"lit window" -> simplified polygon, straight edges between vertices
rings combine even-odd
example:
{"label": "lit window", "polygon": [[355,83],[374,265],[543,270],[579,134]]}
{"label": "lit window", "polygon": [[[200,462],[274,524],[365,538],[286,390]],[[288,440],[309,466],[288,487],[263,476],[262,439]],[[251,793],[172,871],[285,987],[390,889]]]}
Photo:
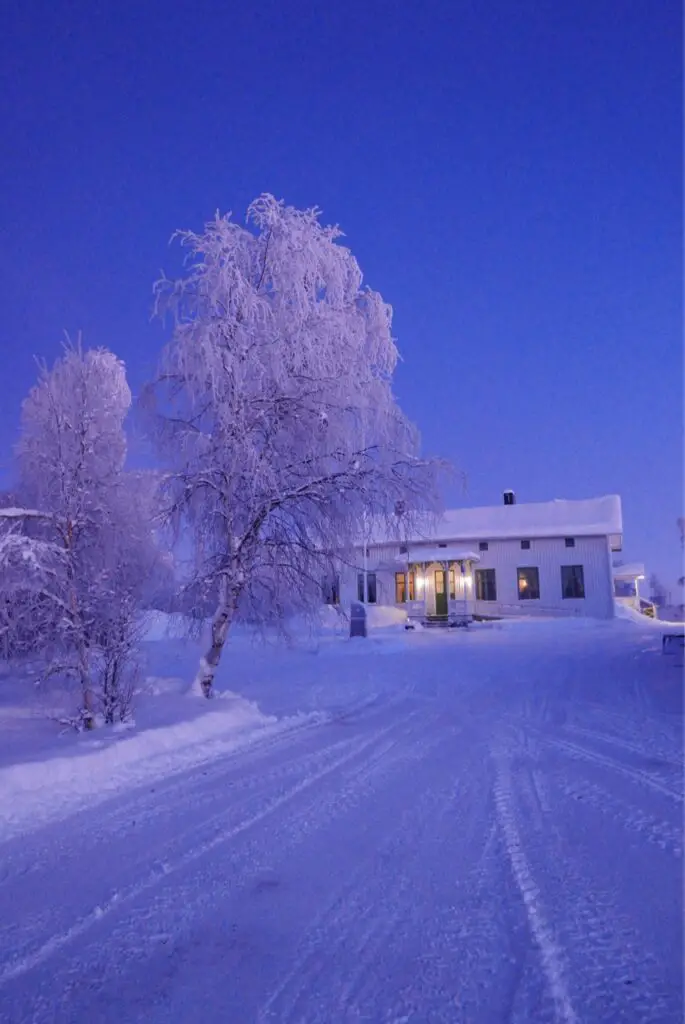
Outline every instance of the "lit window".
{"label": "lit window", "polygon": [[395,575],[395,604],[402,604],[406,602],[406,574],[403,572],[397,572]]}
{"label": "lit window", "polygon": [[410,571],[408,575],[408,595],[409,601],[415,601],[415,593],[416,575],[415,571]]}
{"label": "lit window", "polygon": [[449,596],[453,601],[456,597],[456,572],[454,568],[449,568]]}
{"label": "lit window", "polygon": [[518,589],[518,595],[520,600],[536,600],[540,599],[539,571],[537,567],[525,567],[517,569]]}

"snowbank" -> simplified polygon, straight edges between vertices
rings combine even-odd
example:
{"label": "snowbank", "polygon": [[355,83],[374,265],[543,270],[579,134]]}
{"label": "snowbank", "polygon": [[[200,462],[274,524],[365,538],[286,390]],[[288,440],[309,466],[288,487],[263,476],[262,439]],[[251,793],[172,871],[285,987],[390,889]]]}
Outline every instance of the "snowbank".
{"label": "snowbank", "polygon": [[181,680],[153,678],[149,682],[148,693],[140,702],[136,726],[120,726],[86,735],[66,737],[62,750],[50,749],[36,752],[43,758],[0,767],[0,839],[4,839],[106,799],[122,789],[146,783],[155,778],[184,770],[230,752],[273,732],[292,727],[302,716],[279,720],[261,713],[255,704],[235,694],[224,692],[211,702],[188,698],[187,683]]}
{"label": "snowbank", "polygon": [[391,606],[367,606],[367,625],[370,630],[383,629],[387,629],[393,627],[404,627],[407,619],[407,614],[404,610]]}
{"label": "snowbank", "polygon": [[616,618],[622,620],[631,622],[642,627],[655,629],[663,631],[672,628],[683,630],[683,622],[665,620],[644,615],[636,610],[626,605],[616,603]]}

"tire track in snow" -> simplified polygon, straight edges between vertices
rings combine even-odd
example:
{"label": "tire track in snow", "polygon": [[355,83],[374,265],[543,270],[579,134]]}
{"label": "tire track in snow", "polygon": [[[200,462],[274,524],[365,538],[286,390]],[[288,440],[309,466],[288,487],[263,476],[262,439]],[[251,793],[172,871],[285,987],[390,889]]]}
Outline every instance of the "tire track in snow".
{"label": "tire track in snow", "polygon": [[[303,752],[302,747],[316,737],[298,732],[283,749],[286,759],[273,764],[274,744],[268,743],[268,769],[251,759],[251,774],[226,783],[233,771],[245,772],[242,760],[237,767],[232,762],[219,772],[199,770],[185,782],[181,800],[150,790],[133,802],[131,810],[117,806],[115,829],[109,814],[79,817],[79,829],[69,828],[67,847],[45,841],[56,833],[53,827],[35,837],[28,859],[25,842],[12,843],[5,856],[0,891],[12,883],[12,896],[6,896],[10,913],[16,908],[16,885],[23,885],[28,892],[21,919],[13,920],[8,913],[0,927],[0,961],[3,949],[12,948],[15,955],[31,947],[35,937],[51,929],[60,930],[62,922],[55,918],[64,911],[63,903],[38,903],[28,886],[37,894],[55,872],[85,856],[94,862],[107,855],[113,841],[126,841],[125,855],[116,876],[107,875],[66,878],[67,891],[76,894],[74,914],[88,906],[99,905],[116,897],[115,885],[138,879],[154,863],[160,866],[174,861],[178,850],[187,846],[192,837],[211,831],[213,825],[241,818],[245,807],[307,772],[326,766],[328,761],[359,742],[359,734],[344,736],[333,726],[317,734],[319,740],[327,737],[326,745]],[[167,819],[155,827],[155,810],[161,795]],[[405,705],[401,700],[387,702],[393,708]],[[205,808],[213,810],[219,805],[219,811],[206,817]],[[356,703],[353,710],[360,711],[363,705]],[[369,720],[365,718],[362,726],[368,728]],[[366,701],[364,707],[378,703]]]}
{"label": "tire track in snow", "polygon": [[680,831],[669,824],[650,815],[616,796],[600,785],[579,779],[569,781],[558,781],[557,785],[563,794],[577,801],[585,803],[609,816],[619,823],[621,827],[665,851],[671,853],[677,857],[681,857],[683,852],[682,835]]}
{"label": "tire track in snow", "polygon": [[[347,880],[339,885],[306,931],[295,959],[290,968],[260,1008],[256,1020],[260,1024],[277,1020],[281,1024],[305,1020],[310,1024],[327,1024],[332,1020],[350,1019],[347,1014],[354,1013],[354,1019],[363,1019],[359,1006],[377,955],[393,932],[411,914],[411,900],[407,898],[413,882],[406,871],[396,873],[398,859],[395,854],[406,842],[408,835],[412,836],[412,846],[418,847],[422,833],[431,826],[434,799],[414,803],[401,817],[391,832],[373,852],[358,864]],[[326,984],[326,1006],[302,1005],[323,978]],[[448,796],[441,794],[439,800],[447,809],[456,800],[456,787],[450,787]],[[353,962],[352,968],[343,977],[336,971],[337,963]]]}
{"label": "tire track in snow", "polygon": [[[416,892],[414,874],[418,862],[424,871],[426,864],[423,855],[423,846],[427,833],[440,832],[442,822],[454,808],[461,794],[459,785],[455,783],[442,793],[426,793],[423,799],[405,813],[395,834],[395,843],[386,845],[384,858],[396,865],[390,877],[386,866],[376,874],[374,891],[370,892],[366,886],[355,894],[357,900],[347,907],[348,935],[354,927],[358,915],[369,916],[370,911],[375,914],[363,932],[355,951],[355,964],[342,985],[339,998],[340,1006],[357,1019],[364,1019],[363,1006],[377,982],[374,967],[393,936],[407,927],[416,927],[416,913],[415,900],[409,895]],[[403,862],[393,854],[399,838],[405,839],[411,834],[413,851],[410,859],[404,862],[402,871],[396,868]],[[391,1015],[394,1020],[401,1019],[401,1014],[396,1012]]]}
{"label": "tire track in snow", "polygon": [[355,745],[353,750],[342,755],[326,767],[307,776],[271,802],[264,808],[181,855],[175,863],[165,863],[152,870],[145,879],[125,890],[117,892],[108,900],[97,906],[65,930],[54,935],[32,952],[14,959],[0,968],[0,986],[5,984],[37,966],[127,903],[131,902],[170,875],[179,871],[218,847],[239,836],[260,823],[301,794],[312,788],[333,773],[343,768],[357,757],[374,748],[384,737],[405,723],[415,712],[379,730]]}
{"label": "tire track in snow", "polygon": [[496,810],[512,872],[525,908],[532,936],[537,944],[547,984],[554,1004],[557,1020],[563,1024],[579,1024],[570,996],[565,959],[554,932],[548,922],[541,901],[539,888],[536,884],[527,858],[519,831],[514,801],[510,763],[502,751],[493,751],[493,760],[496,770],[494,793]]}
{"label": "tire track in snow", "polygon": [[659,750],[649,749],[622,737],[613,734],[601,732],[574,725],[566,726],[564,731],[583,738],[594,740],[615,748],[637,754],[647,760],[652,759],[662,761],[667,767],[676,769],[682,773],[684,765],[682,758],[677,760],[670,754],[665,754]]}
{"label": "tire track in snow", "polygon": [[[531,838],[528,859],[554,920],[556,939],[566,953],[566,973],[579,1020],[596,1021],[632,1020],[657,1024],[679,1018],[674,1008],[679,1002],[679,989],[666,979],[673,960],[650,952],[655,946],[648,915],[641,928],[636,923],[634,892],[620,888],[620,873],[602,854],[596,829],[579,828],[577,819],[567,811],[576,804],[567,792],[566,772],[561,783],[559,767],[544,775],[534,747],[530,764],[525,756],[521,766],[523,785],[515,791],[521,796],[519,811]],[[602,812],[603,788],[590,785]],[[672,876],[672,862],[663,861],[666,880]],[[599,838],[610,847],[613,838],[602,832]],[[663,925],[672,930],[674,922],[669,918]],[[627,911],[618,907],[621,900],[626,901]],[[662,823],[654,821],[657,830]]]}
{"label": "tire track in snow", "polygon": [[[607,882],[598,882],[587,866],[607,867],[592,843],[579,843],[579,832],[573,821],[560,814],[564,800],[549,800],[551,812],[544,822],[544,842],[537,846],[538,866],[548,904],[554,908],[556,933],[567,952],[567,968],[579,1019],[585,1021],[611,1021],[626,1020],[657,1024],[679,1018],[673,1013],[679,1000],[677,992],[664,986],[662,965],[652,952],[633,922],[618,908],[616,878],[610,868]],[[536,809],[527,807],[529,815],[535,817]],[[566,795],[564,786],[560,784],[562,796]]]}
{"label": "tire track in snow", "polygon": [[[121,948],[129,960],[146,960],[155,937],[149,934],[151,926],[162,943],[179,933],[178,907],[191,908],[190,923],[213,911],[218,901],[230,907],[230,897],[238,897],[254,878],[266,871],[274,871],[274,849],[280,858],[288,856],[313,833],[353,810],[396,771],[424,753],[435,741],[435,736],[415,736],[415,712],[398,724],[407,727],[401,732],[396,731],[372,750],[369,757],[344,769],[341,787],[329,787],[314,797],[314,802],[289,811],[288,816],[269,831],[250,840],[237,859],[233,856],[230,863],[230,880],[228,886],[224,877],[212,877],[217,862],[210,862],[208,877],[188,877],[181,887],[160,890],[152,903],[133,908],[128,920],[123,920],[105,940],[108,951],[100,955],[101,965],[89,968],[89,977],[98,976],[100,986],[107,980],[104,976],[113,964],[121,967]],[[408,754],[408,745],[417,748]]]}
{"label": "tire track in snow", "polygon": [[615,728],[621,738],[632,739],[639,743],[649,742],[650,748],[668,756],[682,757],[682,731],[679,716],[657,712],[652,709],[645,716],[637,717],[630,711],[619,712],[605,705],[586,701],[578,709],[582,714],[583,721],[587,724],[589,711],[591,723],[603,731]]}
{"label": "tire track in snow", "polygon": [[[116,917],[114,929],[92,938],[90,946],[73,953],[67,963],[62,959],[42,986],[44,994],[31,998],[30,1010],[36,1020],[36,1006],[54,1021],[88,1019],[93,1013],[93,1003],[106,1008],[114,998],[126,1020],[131,1008],[126,996],[148,986],[156,954],[162,951],[165,964],[183,963],[188,950],[194,947],[196,934],[204,935],[204,921],[213,922],[219,905],[230,918],[252,897],[255,883],[266,868],[271,876],[283,869],[287,875],[294,848],[329,822],[366,804],[366,797],[402,768],[411,768],[441,736],[434,721],[417,721],[416,713],[404,718],[402,731],[395,730],[361,762],[344,768],[342,782],[328,783],[322,795],[309,791],[315,802],[290,808],[268,824],[268,831],[262,829],[229,858],[205,860],[202,875],[184,875],[181,886],[160,886],[152,901],[135,904],[127,915]],[[62,991],[62,1016],[55,1013],[48,993],[56,988]],[[91,995],[84,995],[78,979],[88,976]],[[33,983],[40,988],[45,972]],[[134,994],[133,1001],[137,1015],[139,1007]],[[144,1019],[163,1019],[153,1014]],[[159,995],[167,990],[165,981]],[[122,978],[127,979],[122,992]]]}
{"label": "tire track in snow", "polygon": [[[111,814],[105,811],[103,818],[93,821],[92,809],[88,817],[92,826],[74,844],[82,854],[84,844],[96,855],[100,846],[111,844],[112,838],[122,834],[130,835],[133,822],[143,821],[146,829],[155,821],[164,816],[173,817],[176,829],[179,816],[185,810],[190,810],[195,818],[204,807],[216,804],[221,787],[225,785],[224,797],[242,797],[243,801],[251,798],[262,789],[268,789],[295,774],[301,774],[300,769],[312,767],[355,743],[355,737],[336,740],[327,746],[305,753],[298,747],[293,748],[291,757],[264,771],[231,779],[233,772],[243,772],[245,767],[232,765],[224,772],[210,774],[200,766],[194,773],[192,791],[188,792],[190,785],[186,779],[183,803],[178,801],[178,792],[159,791],[155,786],[148,787],[145,793]],[[14,849],[8,858],[5,852],[0,888],[20,877],[40,871],[43,863],[53,849],[53,845],[37,838],[32,863],[27,867],[25,861],[25,840],[21,844],[13,843]],[[197,826],[197,822],[185,831],[175,831],[172,842],[183,841]],[[150,848],[148,844],[142,853],[149,862]],[[154,842],[154,835],[145,837]],[[165,846],[168,841],[165,837],[161,842]],[[54,828],[48,827],[51,836]],[[211,817],[203,821],[211,822]]]}
{"label": "tire track in snow", "polygon": [[[288,762],[271,773],[252,775],[246,788],[231,787],[223,794],[217,789],[205,803],[212,808],[220,807],[219,811],[197,818],[196,813],[203,814],[203,800],[183,808],[176,804],[170,807],[180,824],[171,835],[163,829],[159,839],[147,820],[143,829],[130,836],[137,844],[131,853],[128,841],[126,847],[125,877],[138,879],[154,865],[162,878],[165,874],[164,866],[174,864],[188,847],[196,847],[221,828],[233,828],[248,815],[255,800],[273,796],[280,786],[288,785],[295,778],[323,772],[331,761],[337,762],[342,754],[349,750],[354,756],[361,739],[357,736],[343,739]],[[41,899],[34,914],[24,906],[21,918],[0,922],[0,952],[12,948],[15,955],[27,950],[48,930],[61,930],[58,916],[64,909],[60,902],[45,905]],[[120,892],[122,879],[120,872],[110,880],[108,874],[94,880],[100,885],[110,887],[93,893],[90,905],[102,905],[118,899],[117,884]],[[38,862],[29,879],[19,876],[24,885],[30,884],[37,894],[46,891],[46,877],[54,873],[54,866],[48,860],[44,869]],[[66,860],[84,855],[90,860],[97,861],[102,842],[88,844],[87,834],[79,852],[77,841]],[[79,886],[78,875],[71,880],[67,879],[62,882],[74,891]],[[10,898],[9,908],[18,901],[15,887]],[[17,877],[8,874],[3,883],[17,882]],[[79,896],[88,905],[87,890]],[[183,819],[183,813],[193,815],[188,822]]]}
{"label": "tire track in snow", "polygon": [[[79,818],[88,820],[88,834],[92,837],[92,820],[95,807],[102,818],[101,828],[109,834],[120,824],[126,829],[133,817],[140,816],[144,811],[148,820],[167,811],[177,793],[183,794],[190,787],[197,788],[197,776],[200,771],[218,779],[219,775],[227,779],[245,772],[253,765],[284,750],[294,749],[294,760],[298,757],[297,742],[316,736],[318,731],[358,720],[369,724],[375,717],[386,718],[388,712],[408,702],[402,693],[385,699],[379,695],[350,703],[330,712],[303,713],[301,721],[299,714],[292,723],[253,729],[244,735],[234,736],[236,746],[228,750],[209,751],[206,756],[177,768],[169,765],[167,755],[162,755],[160,773],[153,772],[143,781],[138,780],[106,795],[61,809],[45,821],[40,821],[37,827],[31,822],[9,823],[5,834],[0,835],[0,848],[5,846],[10,849],[26,836],[47,836],[46,846],[50,845],[51,832],[67,819],[77,822]],[[157,799],[150,802],[149,794],[156,791]],[[214,747],[213,739],[208,745]]]}
{"label": "tire track in snow", "polygon": [[626,765],[598,752],[589,749],[572,742],[541,733],[544,742],[576,758],[594,763],[610,769],[621,775],[639,782],[667,797],[679,803],[683,803],[683,795],[674,790],[642,769]]}

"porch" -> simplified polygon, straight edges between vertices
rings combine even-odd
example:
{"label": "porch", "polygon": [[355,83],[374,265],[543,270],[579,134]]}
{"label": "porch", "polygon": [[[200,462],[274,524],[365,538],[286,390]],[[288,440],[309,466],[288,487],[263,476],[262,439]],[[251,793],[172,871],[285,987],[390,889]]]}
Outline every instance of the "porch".
{"label": "porch", "polygon": [[614,593],[614,599],[616,603],[624,605],[640,612],[641,608],[639,582],[645,578],[645,568],[643,563],[630,563],[613,567]]}
{"label": "porch", "polygon": [[474,602],[473,564],[479,560],[477,553],[446,547],[418,550],[399,557],[396,561],[399,567],[395,572],[395,606],[406,610],[409,624],[416,620],[427,625],[467,625],[473,618]]}

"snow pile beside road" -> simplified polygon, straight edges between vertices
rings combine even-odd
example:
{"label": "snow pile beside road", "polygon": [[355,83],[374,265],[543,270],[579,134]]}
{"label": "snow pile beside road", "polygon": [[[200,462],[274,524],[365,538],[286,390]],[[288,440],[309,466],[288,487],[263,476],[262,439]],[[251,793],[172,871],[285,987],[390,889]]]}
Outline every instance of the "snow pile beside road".
{"label": "snow pile beside road", "polygon": [[616,603],[616,618],[632,622],[640,626],[662,630],[674,627],[683,628],[683,623],[678,621],[671,621],[654,618],[647,616],[628,606]]}
{"label": "snow pile beside road", "polygon": [[275,731],[292,726],[294,718],[279,720],[261,713],[255,704],[235,694],[223,692],[212,703],[190,700],[185,692],[187,685],[180,680],[154,678],[149,680],[148,694],[142,698],[137,709],[135,725],[99,730],[92,734],[63,737],[64,746],[59,752],[54,747],[33,753],[41,759],[25,761],[0,768],[0,840],[104,800],[121,790],[204,763]]}

